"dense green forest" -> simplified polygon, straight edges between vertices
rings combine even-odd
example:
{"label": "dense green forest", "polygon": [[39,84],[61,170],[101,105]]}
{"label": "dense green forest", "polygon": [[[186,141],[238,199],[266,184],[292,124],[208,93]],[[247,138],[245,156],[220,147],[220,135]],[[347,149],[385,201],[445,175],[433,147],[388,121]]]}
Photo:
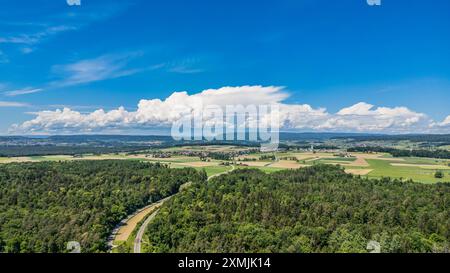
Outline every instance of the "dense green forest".
{"label": "dense green forest", "polygon": [[71,155],[94,154],[106,154],[111,153],[130,152],[134,152],[143,150],[148,149],[148,146],[124,146],[119,145],[114,147],[92,146],[66,146],[44,145],[33,145],[31,146],[0,146],[0,157],[10,157],[33,156],[63,155]]}
{"label": "dense green forest", "polygon": [[[259,147],[260,143],[244,141],[175,141],[169,136],[122,136],[94,135],[90,136],[78,135],[72,136],[55,136],[35,138],[29,137],[4,137],[0,136],[0,157],[38,156],[51,155],[67,155],[96,154],[117,153],[124,152],[132,154],[136,154],[145,151],[175,147],[179,147],[188,145],[193,146],[230,145],[248,147]],[[220,161],[224,155],[217,153],[216,155]]]}
{"label": "dense green forest", "polygon": [[64,135],[62,136],[49,136],[35,137],[31,136],[27,137],[23,136],[0,136],[0,157],[6,157],[29,156],[54,155],[70,155],[85,154],[89,153],[98,154],[122,152],[133,152],[159,146],[161,143],[174,142],[170,136],[135,136],[113,135]]}
{"label": "dense green forest", "polygon": [[239,170],[193,186],[168,202],[147,229],[146,236],[151,244],[146,246],[146,252],[367,252],[367,244],[371,239],[381,243],[381,252],[448,252],[450,239],[450,184],[425,185],[388,179],[371,180],[346,174],[339,166],[318,165],[312,167],[269,174],[256,170]]}
{"label": "dense green forest", "polygon": [[170,169],[163,165],[146,163],[134,161],[80,161],[76,162],[56,162],[9,164],[0,165],[0,252],[65,252],[67,241],[80,241],[83,252],[99,252],[106,251],[106,244],[107,238],[114,226],[128,214],[150,203],[177,192],[180,185],[189,182],[197,182],[206,179],[206,173],[198,172],[193,169]]}

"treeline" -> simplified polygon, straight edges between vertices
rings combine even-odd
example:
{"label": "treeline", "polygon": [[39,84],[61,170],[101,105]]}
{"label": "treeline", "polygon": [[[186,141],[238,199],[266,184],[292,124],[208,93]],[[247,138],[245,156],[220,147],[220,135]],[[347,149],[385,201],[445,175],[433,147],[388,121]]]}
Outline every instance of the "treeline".
{"label": "treeline", "polygon": [[407,183],[389,179],[371,180],[346,174],[340,167],[325,165],[318,165],[313,167],[267,174],[257,170],[237,170],[232,173],[215,178],[207,183],[196,184],[167,203],[147,229],[146,236],[150,243],[146,248],[146,252],[218,252],[222,253],[239,252],[367,252],[367,245],[372,240],[380,243],[382,252],[448,252],[450,240],[450,184],[427,185],[416,183]]}
{"label": "treeline", "polygon": [[234,153],[216,152],[209,152],[208,154],[207,152],[207,157],[212,158],[210,159],[218,160],[231,161],[234,157],[235,154]]}
{"label": "treeline", "polygon": [[301,145],[296,147],[296,148],[303,149],[310,149],[312,147],[313,149],[320,150],[334,150],[339,149],[339,147],[334,145],[328,145],[322,144],[318,145],[314,145],[308,144],[310,145]]}
{"label": "treeline", "polygon": [[74,144],[85,143],[132,143],[143,142],[166,141],[172,141],[172,138],[169,136],[158,136],[122,135],[56,135],[52,136],[0,136],[0,142],[11,142],[27,144],[50,143],[68,144],[70,143]]}
{"label": "treeline", "polygon": [[348,149],[348,152],[361,152],[368,153],[372,152],[383,153],[388,153],[395,157],[422,157],[431,158],[446,159],[450,159],[450,151],[444,150],[404,150],[386,147],[376,146],[368,147],[353,147]]}
{"label": "treeline", "polygon": [[78,241],[81,245],[83,252],[102,252],[107,250],[107,238],[114,227],[129,214],[148,204],[173,194],[178,191],[180,185],[189,182],[197,182],[206,179],[206,175],[189,168],[183,169],[169,169],[166,165],[145,163],[136,161],[78,161],[76,162],[57,162],[9,164],[0,165],[0,252],[10,252],[14,253],[23,252],[65,252],[67,242],[72,241]]}
{"label": "treeline", "polygon": [[276,156],[273,154],[263,154],[265,155],[261,155],[259,158],[259,160],[263,161],[265,160],[269,160],[273,161],[276,160]]}
{"label": "treeline", "polygon": [[[76,155],[93,154],[95,155],[117,153],[126,153],[130,155],[133,155],[145,153],[153,154],[160,150],[165,148],[189,146],[209,146],[232,145],[242,147],[258,147],[257,144],[251,145],[240,142],[233,143],[233,142],[220,143],[212,142],[213,143],[203,142],[201,144],[186,142],[170,142],[154,144],[136,143],[138,144],[120,143],[91,143],[87,143],[85,144],[76,142],[77,138],[67,145],[55,144],[40,144],[0,145],[0,157],[40,156],[49,155]],[[208,157],[219,160],[231,160],[234,155],[238,155],[242,153],[231,153],[209,152]],[[200,156],[203,152],[193,152],[191,153]]]}
{"label": "treeline", "polygon": [[101,154],[112,153],[129,152],[138,151],[148,149],[148,146],[119,146],[111,147],[82,145],[78,146],[66,146],[44,145],[26,145],[22,146],[0,146],[0,157],[9,157],[32,156],[55,155],[71,155],[94,154]]}
{"label": "treeline", "polygon": [[406,135],[356,135],[348,137],[349,136],[340,136],[332,138],[334,139],[351,139],[355,142],[368,141],[400,141],[423,142],[431,142],[435,143],[444,142],[450,142],[450,134],[408,134]]}

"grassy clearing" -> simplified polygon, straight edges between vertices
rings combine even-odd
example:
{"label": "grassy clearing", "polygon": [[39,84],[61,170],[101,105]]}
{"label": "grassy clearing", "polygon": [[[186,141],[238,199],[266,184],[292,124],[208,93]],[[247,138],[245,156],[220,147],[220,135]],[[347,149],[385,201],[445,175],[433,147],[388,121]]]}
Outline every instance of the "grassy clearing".
{"label": "grassy clearing", "polygon": [[186,163],[199,162],[201,158],[197,157],[178,156],[173,156],[175,157],[165,158],[143,158],[144,160],[152,162],[165,162],[182,163]]}
{"label": "grassy clearing", "polygon": [[197,167],[194,169],[201,170],[205,170],[209,178],[210,175],[211,176],[226,172],[231,170],[233,168],[230,166],[210,166],[206,167]]}
{"label": "grassy clearing", "polygon": [[240,166],[236,166],[236,169],[258,169],[266,173],[271,173],[279,171],[286,170],[285,168],[281,168],[267,167],[252,167]]}
{"label": "grassy clearing", "polygon": [[279,171],[286,170],[285,168],[268,167],[267,167],[260,167],[262,168],[258,168],[266,173],[271,173]]}

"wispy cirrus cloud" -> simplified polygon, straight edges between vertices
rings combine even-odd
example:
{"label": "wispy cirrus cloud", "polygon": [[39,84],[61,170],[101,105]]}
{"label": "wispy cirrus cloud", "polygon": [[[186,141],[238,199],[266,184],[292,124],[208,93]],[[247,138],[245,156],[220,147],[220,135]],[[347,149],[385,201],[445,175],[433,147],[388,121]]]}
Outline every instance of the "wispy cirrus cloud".
{"label": "wispy cirrus cloud", "polygon": [[125,77],[147,71],[167,69],[166,64],[161,64],[148,66],[138,65],[134,65],[133,61],[139,61],[139,58],[145,53],[138,51],[130,52],[118,54],[109,54],[89,59],[83,59],[70,63],[55,65],[50,69],[54,80],[44,84],[39,87],[32,87],[16,88],[12,90],[6,90],[6,85],[0,88],[0,92],[5,96],[12,97],[31,94],[63,87],[69,87],[113,79]]}
{"label": "wispy cirrus cloud", "polygon": [[168,69],[169,72],[184,74],[194,74],[204,72],[204,70],[203,69],[195,68],[191,68],[187,66],[181,65],[180,65]]}
{"label": "wispy cirrus cloud", "polygon": [[24,54],[29,54],[33,52],[34,52],[35,49],[31,47],[24,47],[19,50]]}
{"label": "wispy cirrus cloud", "polygon": [[11,97],[23,95],[31,94],[40,92],[44,90],[45,89],[40,88],[36,88],[28,87],[26,88],[20,89],[3,92],[4,95],[7,96]]}
{"label": "wispy cirrus cloud", "polygon": [[27,107],[30,105],[26,103],[25,103],[9,101],[0,101],[0,107]]}
{"label": "wispy cirrus cloud", "polygon": [[0,44],[13,44],[30,45],[34,45],[38,44],[47,39],[60,33],[76,30],[78,28],[74,26],[62,25],[54,26],[47,27],[43,30],[37,32],[31,33],[24,33],[13,35],[8,36],[0,37]]}
{"label": "wispy cirrus cloud", "polygon": [[[89,8],[85,9],[72,9],[68,12],[60,12],[54,13],[54,10],[59,10],[59,4],[49,4],[44,7],[28,10],[29,18],[36,18],[35,20],[29,21],[1,20],[0,26],[6,26],[13,29],[8,32],[2,32],[0,35],[0,44],[11,45],[16,45],[19,52],[26,55],[32,53],[38,49],[39,45],[61,34],[68,32],[77,31],[82,29],[95,23],[112,17],[127,9],[132,4],[122,1],[115,3],[111,3],[111,1],[95,1],[95,3],[90,3]],[[2,63],[2,56],[0,53],[0,63]],[[8,59],[3,58],[3,63]]]}
{"label": "wispy cirrus cloud", "polygon": [[175,61],[162,64],[166,69],[167,72],[183,74],[193,74],[200,73],[204,72],[204,69],[200,68],[198,68],[199,59],[197,58],[187,58],[179,61]]}
{"label": "wispy cirrus cloud", "polygon": [[142,72],[148,68],[129,68],[129,63],[143,53],[136,52],[132,52],[134,53],[116,54],[105,55],[95,58],[82,60],[72,63],[61,65],[56,65],[52,67],[52,71],[59,79],[50,83],[50,87],[63,87],[89,83],[128,76]]}

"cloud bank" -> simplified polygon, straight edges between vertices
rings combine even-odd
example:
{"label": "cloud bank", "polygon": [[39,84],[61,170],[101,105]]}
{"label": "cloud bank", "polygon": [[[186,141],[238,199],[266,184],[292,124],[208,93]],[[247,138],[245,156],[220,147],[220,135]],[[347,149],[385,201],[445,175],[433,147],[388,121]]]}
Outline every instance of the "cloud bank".
{"label": "cloud bank", "polygon": [[88,113],[82,113],[66,108],[50,111],[42,111],[35,113],[36,117],[21,124],[13,125],[10,129],[10,133],[36,133],[40,132],[55,133],[88,133],[99,132],[112,129],[116,130],[139,129],[143,130],[156,127],[170,127],[173,123],[187,114],[203,110],[205,106],[212,105],[223,107],[227,105],[263,105],[276,104],[280,110],[280,128],[284,130],[306,131],[398,133],[450,132],[450,116],[442,122],[435,122],[424,114],[416,112],[405,107],[377,107],[365,102],[361,102],[342,109],[335,113],[330,113],[324,108],[315,108],[307,104],[288,104],[284,102],[289,96],[288,92],[283,87],[271,86],[242,86],[238,87],[225,87],[218,89],[210,89],[191,95],[186,92],[175,92],[164,100],[156,99],[143,99],[139,102],[135,111],[130,111],[122,107],[109,111],[101,109]]}

